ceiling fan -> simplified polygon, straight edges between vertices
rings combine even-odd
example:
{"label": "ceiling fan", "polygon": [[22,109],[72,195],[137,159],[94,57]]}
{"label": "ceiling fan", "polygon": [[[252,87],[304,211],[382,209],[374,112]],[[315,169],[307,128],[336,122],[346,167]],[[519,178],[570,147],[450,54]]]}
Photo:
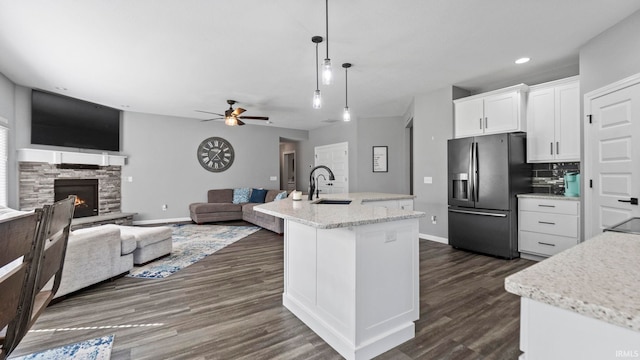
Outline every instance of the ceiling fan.
{"label": "ceiling fan", "polygon": [[264,120],[268,121],[270,117],[256,116],[239,116],[247,110],[239,107],[234,110],[233,105],[237,102],[234,100],[227,100],[227,103],[231,106],[222,114],[199,110],[194,111],[216,115],[221,117],[202,120],[202,121],[221,120],[225,120],[225,124],[230,126],[234,126],[238,125],[241,126],[246,124],[241,120]]}

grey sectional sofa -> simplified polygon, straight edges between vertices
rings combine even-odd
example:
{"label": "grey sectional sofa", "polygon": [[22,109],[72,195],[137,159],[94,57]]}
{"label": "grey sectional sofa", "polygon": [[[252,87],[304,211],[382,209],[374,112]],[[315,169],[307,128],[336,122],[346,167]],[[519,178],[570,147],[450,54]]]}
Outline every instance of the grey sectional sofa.
{"label": "grey sectional sofa", "polygon": [[[279,234],[282,234],[284,230],[284,223],[283,219],[254,211],[253,207],[260,204],[251,202],[237,203],[233,203],[233,189],[215,189],[207,191],[207,202],[192,203],[189,207],[191,219],[198,224],[234,220],[244,220],[251,223]],[[265,203],[273,201],[277,195],[286,190],[267,190],[265,198]]]}

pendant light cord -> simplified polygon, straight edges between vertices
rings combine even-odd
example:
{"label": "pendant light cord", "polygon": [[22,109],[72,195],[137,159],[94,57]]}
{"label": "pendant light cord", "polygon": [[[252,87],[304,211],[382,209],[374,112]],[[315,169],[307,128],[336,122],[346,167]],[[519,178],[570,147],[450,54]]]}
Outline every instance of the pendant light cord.
{"label": "pendant light cord", "polygon": [[348,109],[348,67],[345,67],[345,105]]}
{"label": "pendant light cord", "polygon": [[328,0],[325,1],[326,5],[326,32],[325,36],[326,46],[326,59],[329,59],[329,50],[328,31]]}
{"label": "pendant light cord", "polygon": [[319,71],[318,54],[318,44],[316,41],[316,90],[319,90]]}

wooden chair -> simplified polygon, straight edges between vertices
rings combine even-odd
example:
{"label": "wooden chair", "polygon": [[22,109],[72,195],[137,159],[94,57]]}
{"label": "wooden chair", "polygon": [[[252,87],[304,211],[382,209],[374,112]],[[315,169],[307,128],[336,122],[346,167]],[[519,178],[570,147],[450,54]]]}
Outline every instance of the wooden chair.
{"label": "wooden chair", "polygon": [[31,301],[34,282],[28,283],[29,278],[34,279],[34,274],[38,265],[36,237],[37,229],[42,213],[40,209],[35,212],[18,216],[0,221],[0,268],[6,267],[7,272],[0,276],[0,359],[5,359],[17,344],[16,339],[19,326],[21,326],[25,308],[24,304]]}
{"label": "wooden chair", "polygon": [[36,232],[33,259],[31,263],[31,271],[27,274],[21,302],[17,316],[16,324],[12,326],[11,333],[7,332],[7,337],[3,347],[3,353],[6,347],[6,352],[0,360],[4,359],[19,343],[44,310],[54,297],[59,287],[61,278],[71,222],[75,208],[75,195],[57,202],[52,205],[45,205],[41,211],[42,215]]}
{"label": "wooden chair", "polygon": [[29,311],[30,316],[25,321],[25,325],[19,328],[23,337],[54,297],[60,285],[64,261],[72,219],[75,208],[76,196],[69,196],[68,198],[43,207],[43,215],[37,241],[41,254],[36,273],[33,297]]}

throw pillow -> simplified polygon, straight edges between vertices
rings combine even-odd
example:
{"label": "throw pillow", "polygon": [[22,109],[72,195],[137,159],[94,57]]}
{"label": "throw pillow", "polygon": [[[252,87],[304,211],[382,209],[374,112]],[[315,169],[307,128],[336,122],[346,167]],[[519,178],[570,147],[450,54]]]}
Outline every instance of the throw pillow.
{"label": "throw pillow", "polygon": [[233,192],[233,201],[231,201],[235,204],[245,203],[249,202],[250,194],[250,188],[235,188]]}
{"label": "throw pillow", "polygon": [[274,197],[274,201],[281,200],[287,198],[287,191],[283,191],[283,192],[277,194],[275,198]]}
{"label": "throw pillow", "polygon": [[250,199],[249,197],[249,202],[252,203],[264,203],[267,191],[268,190],[262,189],[252,189]]}

